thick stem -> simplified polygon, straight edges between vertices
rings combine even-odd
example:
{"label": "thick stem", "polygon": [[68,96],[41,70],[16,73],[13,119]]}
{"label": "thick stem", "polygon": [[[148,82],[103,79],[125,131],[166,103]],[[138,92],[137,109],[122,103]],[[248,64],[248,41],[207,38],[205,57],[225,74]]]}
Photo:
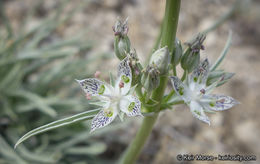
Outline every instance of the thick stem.
{"label": "thick stem", "polygon": [[[163,25],[162,38],[161,47],[168,46],[170,52],[172,51],[174,47],[174,43],[176,35],[180,6],[180,1],[182,0],[167,0],[166,3],[165,13]],[[158,115],[158,113],[154,115],[149,117],[145,117],[140,128],[131,144],[127,149],[120,161],[120,163],[126,164],[130,164],[134,163],[137,159],[143,147],[151,132],[155,122],[156,122]],[[160,84],[158,88],[153,91],[152,98],[158,102],[160,103],[155,107],[154,111],[158,112],[160,110],[161,102],[166,86],[167,86],[168,76],[162,76],[160,79]]]}

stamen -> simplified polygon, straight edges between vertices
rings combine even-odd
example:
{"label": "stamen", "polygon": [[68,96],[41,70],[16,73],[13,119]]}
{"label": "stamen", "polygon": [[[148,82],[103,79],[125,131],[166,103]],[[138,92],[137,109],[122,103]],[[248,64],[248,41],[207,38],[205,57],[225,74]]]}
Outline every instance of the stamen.
{"label": "stamen", "polygon": [[201,50],[205,50],[205,46],[203,45],[201,45]]}
{"label": "stamen", "polygon": [[199,91],[203,94],[205,94],[205,89],[202,89]]}
{"label": "stamen", "polygon": [[96,71],[94,75],[95,78],[99,78],[101,74],[101,72],[100,71]]}
{"label": "stamen", "polygon": [[136,69],[135,72],[136,75],[139,75],[140,73],[138,69]]}
{"label": "stamen", "polygon": [[120,80],[119,87],[119,88],[123,88],[124,87],[124,83],[121,81]]}
{"label": "stamen", "polygon": [[91,100],[91,94],[90,93],[86,93],[85,97],[86,97],[87,100]]}

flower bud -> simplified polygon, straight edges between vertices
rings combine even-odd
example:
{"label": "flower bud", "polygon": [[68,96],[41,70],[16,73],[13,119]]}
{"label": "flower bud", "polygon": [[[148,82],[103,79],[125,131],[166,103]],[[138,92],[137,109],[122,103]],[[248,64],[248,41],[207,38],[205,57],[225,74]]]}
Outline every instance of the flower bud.
{"label": "flower bud", "polygon": [[182,50],[183,52],[181,42],[176,38],[175,42],[174,45],[175,43],[174,49],[171,56],[171,63],[173,66],[177,66],[180,61],[182,54]]}
{"label": "flower bud", "polygon": [[190,72],[196,68],[199,65],[200,61],[200,51],[201,49],[204,50],[204,46],[202,45],[204,40],[205,40],[206,36],[203,34],[198,34],[198,35],[195,39],[188,43],[187,42],[188,47],[185,52],[181,59],[181,65],[183,69],[189,72]]}
{"label": "flower bud", "polygon": [[148,65],[143,74],[141,78],[141,82],[143,86],[146,90],[146,91],[150,92],[158,87],[160,82],[160,78],[159,76],[160,72],[159,71],[156,67]]}
{"label": "flower bud", "polygon": [[119,20],[117,20],[113,29],[115,35],[114,44],[114,50],[117,57],[121,60],[122,60],[128,55],[126,54],[130,52],[130,45],[131,47],[130,41],[127,35],[128,29],[127,22],[127,18],[123,23]]}
{"label": "flower bud", "polygon": [[139,83],[141,79],[141,70],[143,70],[143,68],[140,62],[136,52],[135,50],[130,50],[130,53],[128,55],[130,63],[130,65],[132,72],[132,86],[133,86]]}
{"label": "flower bud", "polygon": [[114,42],[114,50],[117,57],[121,60],[123,60],[127,55],[128,52],[129,54],[130,50],[130,41],[128,37],[129,36],[116,36]]}
{"label": "flower bud", "polygon": [[164,47],[159,49],[153,53],[151,57],[150,62],[149,64],[151,65],[155,65],[155,67],[157,67],[160,73],[160,75],[164,75],[168,72],[169,64],[171,60],[170,58],[171,58],[169,51],[167,46]]}

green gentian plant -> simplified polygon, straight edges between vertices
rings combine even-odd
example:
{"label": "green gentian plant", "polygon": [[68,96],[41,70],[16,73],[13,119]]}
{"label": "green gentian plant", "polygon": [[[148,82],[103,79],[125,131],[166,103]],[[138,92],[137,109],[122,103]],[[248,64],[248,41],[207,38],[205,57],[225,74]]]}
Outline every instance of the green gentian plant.
{"label": "green gentian plant", "polygon": [[[143,116],[143,122],[135,137],[130,145],[120,159],[119,163],[134,163],[137,159],[158,117],[159,113],[167,109],[172,109],[175,104],[188,104],[193,116],[204,122],[210,124],[209,119],[204,112],[212,112],[226,110],[239,103],[229,96],[211,94],[214,89],[228,81],[234,74],[226,72],[222,70],[216,70],[225,57],[231,41],[231,32],[226,45],[222,53],[215,63],[210,67],[208,59],[200,62],[200,50],[204,50],[203,42],[205,41],[206,37],[205,33],[199,33],[196,37],[186,44],[182,45],[182,42],[176,38],[176,34],[181,0],[166,0],[165,15],[159,41],[155,47],[155,51],[150,55],[152,59],[147,59],[149,64],[145,66],[140,63],[137,53],[131,46],[130,40],[127,34],[129,29],[127,25],[127,20],[123,22],[117,20],[113,29],[115,37],[114,44],[115,55],[120,61],[117,79],[115,83],[111,75],[110,84],[94,78],[89,78],[77,81],[85,92],[86,96],[89,102],[93,98],[97,100],[95,104],[101,107],[100,108],[85,112],[63,119],[56,121],[33,130],[24,135],[17,143],[16,146],[25,140],[34,135],[59,127],[84,120],[92,119],[91,132],[110,124],[118,115],[122,121],[125,116]],[[179,62],[184,72],[180,79],[177,75],[176,68]],[[172,81],[173,89],[169,94],[164,94],[169,81]]]}

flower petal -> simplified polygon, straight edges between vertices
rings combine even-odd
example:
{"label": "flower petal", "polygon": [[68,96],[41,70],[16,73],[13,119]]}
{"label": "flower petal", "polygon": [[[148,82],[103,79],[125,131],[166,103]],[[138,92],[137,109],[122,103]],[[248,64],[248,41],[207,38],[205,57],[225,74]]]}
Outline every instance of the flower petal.
{"label": "flower petal", "polygon": [[201,62],[197,68],[193,71],[190,77],[190,83],[195,82],[193,83],[206,84],[206,81],[208,77],[209,71],[209,62],[207,58],[202,62]]}
{"label": "flower petal", "polygon": [[103,82],[97,79],[93,78],[87,78],[89,79],[77,80],[76,80],[80,85],[83,90],[84,90],[86,94],[87,93],[91,94],[92,96],[107,95],[111,95],[111,89],[112,85],[111,87],[110,85]]}
{"label": "flower petal", "polygon": [[127,114],[127,116],[138,116],[138,115],[142,116],[141,111],[141,103],[138,98],[134,96],[128,95],[129,96],[124,96],[121,100],[119,104],[120,110]]}
{"label": "flower petal", "polygon": [[229,109],[235,105],[240,103],[239,102],[231,97],[230,96],[220,95],[209,95],[212,97],[212,101],[205,104],[204,102],[203,106],[209,110],[216,111],[221,111]]}
{"label": "flower petal", "polygon": [[[131,69],[129,64],[129,60],[127,56],[126,58],[123,59],[120,63],[118,67],[118,74],[115,86],[116,90],[120,90],[122,95],[126,95],[130,89],[132,80],[132,74]],[[119,87],[120,83],[122,83],[124,84],[120,86],[122,87]]]}
{"label": "flower petal", "polygon": [[117,114],[116,110],[112,111],[110,110],[109,112],[105,111],[108,109],[103,109],[105,110],[102,110],[93,118],[91,126],[91,132],[92,132],[97,129],[100,128],[101,128],[108,125],[109,124],[114,120],[117,115]]}
{"label": "flower petal", "polygon": [[203,110],[203,108],[199,103],[195,101],[191,101],[189,105],[190,106],[190,110],[191,110],[193,116],[202,121],[210,125],[210,121],[208,117],[206,115]]}
{"label": "flower petal", "polygon": [[170,77],[172,85],[175,91],[186,103],[190,102],[191,98],[191,92],[189,88],[177,77],[175,76],[171,76],[173,77]]}

